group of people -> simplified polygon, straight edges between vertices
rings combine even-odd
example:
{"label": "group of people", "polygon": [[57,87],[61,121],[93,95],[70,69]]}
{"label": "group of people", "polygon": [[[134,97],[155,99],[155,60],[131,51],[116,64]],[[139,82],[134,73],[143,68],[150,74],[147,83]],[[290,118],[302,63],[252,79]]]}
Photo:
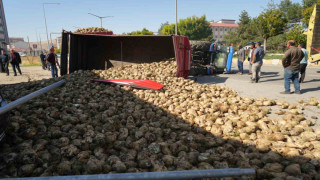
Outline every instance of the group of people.
{"label": "group of people", "polygon": [[[301,94],[300,87],[300,83],[303,83],[305,77],[307,64],[308,64],[308,52],[303,44],[299,44],[299,46],[295,48],[295,41],[291,40],[287,42],[287,46],[288,50],[285,53],[282,59],[282,64],[284,68],[284,83],[285,91],[281,94],[291,94],[290,85],[291,81],[293,82],[295,90],[294,93],[297,94]],[[251,83],[258,83],[260,79],[261,75],[261,68],[263,64],[263,59],[265,55],[264,49],[261,46],[260,42],[255,43],[253,41],[250,45],[250,50],[248,54],[249,68],[249,75],[251,75]],[[238,47],[238,66],[239,72],[237,73],[243,75],[243,64],[245,61],[246,51],[240,44]],[[230,72],[232,60],[229,61],[230,57],[229,56],[227,63],[227,73]]]}
{"label": "group of people", "polygon": [[[250,45],[250,50],[248,54],[249,68],[249,75],[251,75],[251,82],[254,83],[258,83],[260,79],[261,75],[261,68],[263,64],[263,59],[265,55],[264,49],[261,46],[261,42],[257,42],[257,43],[252,42]],[[240,45],[238,47],[238,66],[239,72],[237,73],[243,75],[243,64],[245,61],[245,55],[246,53],[244,48]]]}
{"label": "group of people", "polygon": [[41,51],[40,58],[41,62],[43,70],[49,69],[47,70],[51,71],[52,78],[58,77],[58,72],[57,65],[59,66],[57,55],[55,54],[55,50],[53,46],[50,50],[50,53],[46,53],[46,55],[42,52]]}
{"label": "group of people", "polygon": [[7,54],[8,53],[4,50],[1,50],[0,61],[0,66],[1,72],[5,72],[9,77],[9,63],[11,64],[14,74],[14,76],[17,76],[17,70],[21,76],[22,75],[21,68],[20,70],[21,59],[20,54],[16,52],[13,49],[9,51],[11,52]]}
{"label": "group of people", "polygon": [[[17,76],[17,70],[21,76],[22,74],[20,67],[21,62],[22,64],[21,58],[19,53],[14,51],[12,48],[8,54],[5,50],[1,50],[0,61],[0,72],[6,73],[8,77],[9,75],[9,63],[10,63],[15,76]],[[40,57],[42,67],[45,71],[47,69],[51,71],[51,74],[53,78],[58,77],[58,72],[57,65],[59,66],[57,55],[53,52],[55,52],[54,46],[50,49],[50,53],[47,53],[45,56],[43,52],[41,52]]]}

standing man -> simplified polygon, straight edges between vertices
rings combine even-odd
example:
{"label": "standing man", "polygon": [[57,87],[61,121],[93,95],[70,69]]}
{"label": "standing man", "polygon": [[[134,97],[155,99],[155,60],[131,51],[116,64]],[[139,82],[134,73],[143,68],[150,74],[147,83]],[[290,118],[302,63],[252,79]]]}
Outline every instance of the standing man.
{"label": "standing man", "polygon": [[301,94],[299,80],[299,76],[300,62],[304,56],[304,55],[303,51],[296,47],[295,46],[295,42],[292,40],[291,40],[287,42],[287,47],[288,49],[282,59],[282,64],[284,68],[284,83],[285,91],[280,93],[283,94],[291,94],[290,89],[290,80],[293,82],[295,90],[294,94]]}
{"label": "standing man", "polygon": [[9,64],[9,55],[5,53],[7,52],[4,50],[1,51],[0,60],[4,66],[4,73],[5,71],[8,77],[9,75],[9,68],[8,70]]}
{"label": "standing man", "polygon": [[258,83],[261,76],[261,68],[263,63],[263,59],[265,54],[264,50],[261,46],[261,42],[257,42],[259,43],[256,43],[256,47],[253,53],[253,56],[251,61],[252,69],[252,77],[251,82],[254,83]]}
{"label": "standing man", "polygon": [[52,78],[58,77],[58,74],[56,64],[56,56],[54,52],[54,48],[52,48],[51,47],[50,52],[47,57],[47,62],[51,67],[51,72]]}
{"label": "standing man", "polygon": [[15,52],[12,48],[11,51],[11,63],[10,61],[14,74],[14,76],[17,76],[16,68],[20,74],[21,75],[22,75],[21,70],[19,64],[21,64],[21,58],[19,54],[20,53]]}
{"label": "standing man", "polygon": [[300,44],[299,43],[298,48],[301,49],[304,54],[304,58],[302,58],[302,60],[300,62],[300,76],[299,83],[303,83],[305,76],[306,72],[306,68],[308,64],[308,52],[305,48],[304,44]]}
{"label": "standing man", "polygon": [[255,48],[255,44],[256,43],[252,42],[250,44],[250,50],[248,55],[249,67],[249,75],[252,75],[252,66],[251,62]]}
{"label": "standing man", "polygon": [[210,65],[213,65],[214,63],[215,58],[216,54],[216,43],[212,43],[210,46],[210,49],[209,50],[211,54],[210,59]]}
{"label": "standing man", "polygon": [[244,48],[240,45],[238,47],[238,67],[239,71],[238,74],[242,75],[243,73],[243,63],[245,60],[245,52]]}
{"label": "standing man", "polygon": [[46,70],[47,66],[46,68],[46,65],[45,59],[46,57],[42,51],[41,50],[40,58],[43,70]]}
{"label": "standing man", "polygon": [[233,43],[230,43],[229,51],[227,63],[226,72],[225,74],[230,74],[231,72],[232,61],[234,52],[233,45]]}

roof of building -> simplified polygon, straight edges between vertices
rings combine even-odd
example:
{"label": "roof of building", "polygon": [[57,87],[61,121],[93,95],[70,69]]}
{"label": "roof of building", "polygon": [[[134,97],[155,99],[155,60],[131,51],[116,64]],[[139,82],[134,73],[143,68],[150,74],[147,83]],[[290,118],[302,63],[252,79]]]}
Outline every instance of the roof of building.
{"label": "roof of building", "polygon": [[211,22],[210,25],[212,27],[230,27],[237,28],[240,26],[237,24],[223,23],[217,23]]}
{"label": "roof of building", "polygon": [[229,19],[222,19],[219,21],[235,21],[237,20]]}
{"label": "roof of building", "polygon": [[24,37],[9,37],[9,39],[24,39]]}

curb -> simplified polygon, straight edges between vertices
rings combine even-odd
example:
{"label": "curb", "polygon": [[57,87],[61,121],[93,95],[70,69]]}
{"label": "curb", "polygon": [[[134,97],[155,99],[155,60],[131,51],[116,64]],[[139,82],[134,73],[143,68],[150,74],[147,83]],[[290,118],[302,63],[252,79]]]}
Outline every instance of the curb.
{"label": "curb", "polygon": [[[281,65],[282,67],[282,63],[280,59],[265,60],[264,58],[263,63],[265,65]],[[308,62],[308,66],[319,67],[320,67],[320,63],[316,64],[317,63],[312,63]],[[234,58],[232,63],[233,65],[237,65],[237,61],[239,60]],[[248,63],[247,59],[244,63],[245,64],[247,64]]]}

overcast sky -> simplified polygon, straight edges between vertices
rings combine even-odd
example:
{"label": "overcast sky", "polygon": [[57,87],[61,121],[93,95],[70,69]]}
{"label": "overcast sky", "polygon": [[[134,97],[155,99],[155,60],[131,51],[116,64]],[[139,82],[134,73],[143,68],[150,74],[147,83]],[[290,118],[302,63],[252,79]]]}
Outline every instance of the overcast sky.
{"label": "overcast sky", "polygon": [[[100,26],[100,20],[97,18],[88,14],[89,12],[101,16],[115,16],[112,18],[103,19],[103,27],[111,30],[117,34],[139,30],[145,27],[152,31],[157,31],[161,23],[168,21],[172,24],[175,20],[175,0],[3,0],[5,13],[8,29],[9,37],[24,37],[26,41],[28,35],[31,41],[36,41],[36,30],[42,39],[46,39],[44,18],[43,13],[42,2],[59,2],[61,5],[45,5],[48,28],[49,33],[60,33],[62,29],[73,31],[78,27],[85,27]],[[250,16],[255,17],[265,8],[269,0],[178,0],[178,18],[185,18],[193,15],[200,16],[205,14],[208,20],[233,19],[238,20],[241,10],[247,10]],[[301,0],[291,0],[294,2],[301,2]],[[281,0],[275,0],[276,4]],[[53,34],[53,38],[59,36]]]}

